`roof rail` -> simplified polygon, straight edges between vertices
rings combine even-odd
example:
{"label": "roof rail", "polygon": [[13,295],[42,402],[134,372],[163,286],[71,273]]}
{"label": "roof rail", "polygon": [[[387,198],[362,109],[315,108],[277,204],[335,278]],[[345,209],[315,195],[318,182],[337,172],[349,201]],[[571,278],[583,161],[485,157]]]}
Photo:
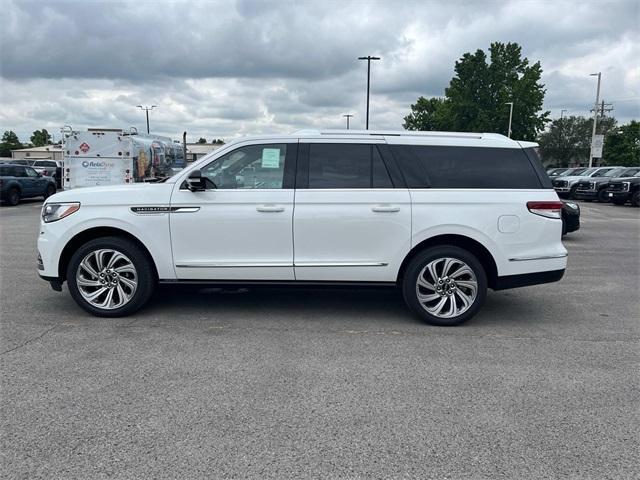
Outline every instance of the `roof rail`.
{"label": "roof rail", "polygon": [[390,136],[413,137],[433,137],[456,138],[477,139],[488,138],[510,140],[506,136],[494,133],[453,132],[445,131],[418,131],[396,130],[355,130],[333,129],[304,129],[293,132],[293,135],[310,135],[353,136],[361,136],[365,135],[376,136]]}

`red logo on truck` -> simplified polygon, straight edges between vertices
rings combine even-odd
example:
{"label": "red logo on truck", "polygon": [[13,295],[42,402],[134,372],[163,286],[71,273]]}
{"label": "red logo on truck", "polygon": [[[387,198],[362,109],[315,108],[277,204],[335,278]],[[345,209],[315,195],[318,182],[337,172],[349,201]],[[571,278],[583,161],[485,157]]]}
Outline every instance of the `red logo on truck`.
{"label": "red logo on truck", "polygon": [[87,153],[90,149],[90,146],[85,142],[83,142],[79,147],[79,148],[83,153]]}

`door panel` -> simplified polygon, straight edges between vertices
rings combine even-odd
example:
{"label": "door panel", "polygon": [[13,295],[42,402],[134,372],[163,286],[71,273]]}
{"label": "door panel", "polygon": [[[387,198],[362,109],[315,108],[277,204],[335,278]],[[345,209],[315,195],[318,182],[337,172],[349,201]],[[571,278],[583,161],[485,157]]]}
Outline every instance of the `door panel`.
{"label": "door panel", "polygon": [[200,192],[192,192],[188,190],[175,190],[172,198],[170,220],[173,254],[177,279],[196,279],[293,280],[293,246],[292,242],[293,190],[216,190]]}
{"label": "door panel", "polygon": [[297,190],[294,220],[295,257],[296,280],[319,281],[395,281],[397,272],[406,252],[410,249],[411,223],[411,208],[408,190],[402,189],[365,190]]}
{"label": "door panel", "polygon": [[294,221],[294,259],[296,279],[310,281],[361,281],[384,282],[395,281],[398,269],[409,247],[411,234],[411,204],[408,190],[392,182],[380,152],[379,146],[372,142],[344,142],[328,139],[324,141],[310,143],[302,149],[304,156],[298,164],[307,171],[298,173],[299,185],[303,187],[296,190]]}
{"label": "door panel", "polygon": [[196,280],[294,280],[293,261],[293,213],[294,191],[288,184],[287,178],[292,177],[291,169],[295,167],[296,144],[259,144],[249,142],[223,154],[201,169],[210,187],[206,190],[193,192],[177,183],[172,196],[170,222],[173,256],[177,279]]}

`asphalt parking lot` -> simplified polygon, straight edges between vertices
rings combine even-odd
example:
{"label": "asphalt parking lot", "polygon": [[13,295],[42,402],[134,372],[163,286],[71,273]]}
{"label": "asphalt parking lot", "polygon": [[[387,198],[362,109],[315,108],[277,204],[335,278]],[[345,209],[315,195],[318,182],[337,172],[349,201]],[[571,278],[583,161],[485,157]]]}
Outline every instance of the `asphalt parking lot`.
{"label": "asphalt parking lot", "polygon": [[269,289],[235,292],[162,289],[148,307],[133,317],[113,320],[90,317],[76,306],[66,290],[58,294],[37,278],[35,249],[40,201],[0,209],[1,351],[0,477],[7,478],[474,478],[639,478],[640,361],[640,209],[582,202],[582,229],[565,238],[570,254],[568,271],[561,283],[490,293],[483,312],[461,328],[440,328],[423,325],[407,311],[394,290],[299,290]]}

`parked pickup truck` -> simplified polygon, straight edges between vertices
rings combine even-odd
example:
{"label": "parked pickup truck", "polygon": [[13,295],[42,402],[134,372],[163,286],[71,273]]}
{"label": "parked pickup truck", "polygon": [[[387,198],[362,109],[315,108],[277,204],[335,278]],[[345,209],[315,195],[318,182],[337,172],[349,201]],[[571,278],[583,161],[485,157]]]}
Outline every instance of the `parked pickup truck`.
{"label": "parked pickup truck", "polygon": [[36,160],[32,166],[36,171],[44,176],[54,178],[57,187],[60,187],[61,185],[63,162],[59,161],[51,160]]}
{"label": "parked pickup truck", "polygon": [[604,203],[610,200],[607,190],[609,183],[613,178],[626,177],[631,177],[640,171],[640,167],[621,167],[609,171],[601,177],[595,177],[579,181],[573,197],[579,200],[597,200]]}
{"label": "parked pickup truck", "polygon": [[633,207],[640,207],[640,173],[636,173],[633,177],[625,178],[615,178],[610,181],[607,188],[607,192],[612,202],[617,205],[622,205],[629,201]]}
{"label": "parked pickup truck", "polygon": [[556,177],[552,181],[553,187],[560,198],[573,198],[576,191],[578,182],[604,176],[608,172],[616,168],[621,168],[619,167],[592,167],[578,173],[573,173]]}

